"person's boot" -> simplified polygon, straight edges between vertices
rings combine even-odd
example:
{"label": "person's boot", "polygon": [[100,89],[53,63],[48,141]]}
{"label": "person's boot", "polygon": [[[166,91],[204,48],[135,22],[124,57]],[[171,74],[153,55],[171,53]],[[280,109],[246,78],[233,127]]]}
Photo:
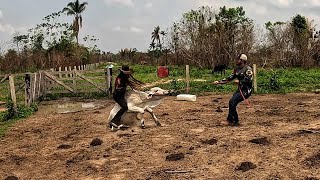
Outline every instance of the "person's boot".
{"label": "person's boot", "polygon": [[118,130],[118,125],[114,124],[116,123],[110,122],[109,123],[109,127],[111,131],[115,131]]}

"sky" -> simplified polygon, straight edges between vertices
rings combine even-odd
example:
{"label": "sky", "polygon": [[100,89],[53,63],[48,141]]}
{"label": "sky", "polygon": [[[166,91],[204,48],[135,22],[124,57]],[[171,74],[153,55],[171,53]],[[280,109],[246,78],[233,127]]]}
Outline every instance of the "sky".
{"label": "sky", "polygon": [[[273,22],[280,21],[290,21],[295,15],[300,14],[311,20],[313,19],[317,29],[320,29],[320,0],[86,0],[88,5],[83,15],[83,25],[79,35],[80,43],[84,43],[82,38],[87,35],[94,36],[100,40],[96,43],[102,51],[110,51],[116,53],[121,49],[128,48],[137,48],[138,51],[146,51],[151,41],[151,33],[156,26],[160,26],[160,30],[165,30],[181,19],[182,15],[192,9],[196,10],[201,6],[209,6],[218,11],[220,7],[225,6],[228,8],[242,6],[246,12],[246,16],[253,20],[258,27],[263,27],[264,23],[269,21]],[[27,30],[42,22],[43,18],[51,13],[61,11],[71,0],[0,0],[0,50],[3,51],[11,47],[12,37],[16,34],[26,34]],[[59,20],[62,22],[72,22],[72,16],[64,16]]]}

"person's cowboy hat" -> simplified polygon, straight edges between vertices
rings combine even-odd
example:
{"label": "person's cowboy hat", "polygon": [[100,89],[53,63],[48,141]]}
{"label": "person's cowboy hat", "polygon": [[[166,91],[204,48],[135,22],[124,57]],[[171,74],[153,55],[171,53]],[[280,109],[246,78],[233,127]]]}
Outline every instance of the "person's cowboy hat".
{"label": "person's cowboy hat", "polygon": [[122,72],[123,72],[123,73],[128,75],[133,74],[133,69],[130,69],[129,66],[125,65],[124,64],[121,68],[121,69],[118,70]]}

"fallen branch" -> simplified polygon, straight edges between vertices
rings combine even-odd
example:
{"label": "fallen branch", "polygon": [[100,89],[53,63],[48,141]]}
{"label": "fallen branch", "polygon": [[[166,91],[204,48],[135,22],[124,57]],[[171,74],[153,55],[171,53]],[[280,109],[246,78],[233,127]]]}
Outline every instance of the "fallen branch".
{"label": "fallen branch", "polygon": [[312,129],[299,129],[298,131],[302,132],[303,133],[320,133],[320,130]]}

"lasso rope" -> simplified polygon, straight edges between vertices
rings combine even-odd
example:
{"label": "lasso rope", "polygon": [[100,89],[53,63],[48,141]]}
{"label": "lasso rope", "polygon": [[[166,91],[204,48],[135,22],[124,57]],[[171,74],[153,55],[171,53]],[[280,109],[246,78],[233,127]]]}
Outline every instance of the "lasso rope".
{"label": "lasso rope", "polygon": [[238,88],[242,97],[246,103],[248,107],[249,108],[253,108],[249,102],[248,99],[245,98],[242,91],[240,87],[240,85],[238,85]]}

